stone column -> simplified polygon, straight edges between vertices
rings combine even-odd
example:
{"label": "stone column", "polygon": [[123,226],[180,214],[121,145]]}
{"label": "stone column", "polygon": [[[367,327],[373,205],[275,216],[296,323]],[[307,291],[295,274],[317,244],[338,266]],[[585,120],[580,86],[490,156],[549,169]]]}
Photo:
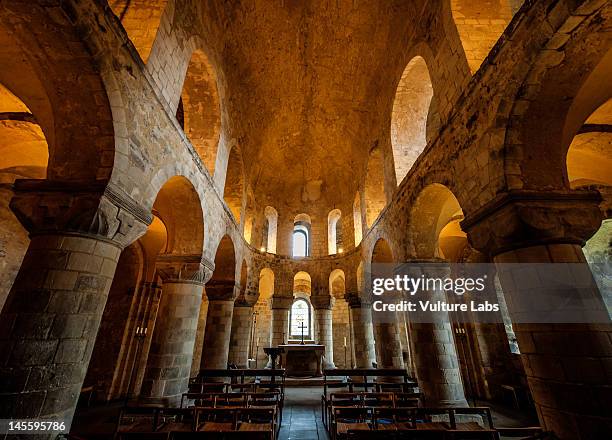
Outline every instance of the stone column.
{"label": "stone column", "polygon": [[[598,206],[600,199],[597,193],[582,191],[536,193],[531,191],[513,191],[502,195],[474,215],[465,219],[462,225],[474,247],[493,256],[518,342],[529,385],[541,423],[546,430],[553,431],[561,440],[606,438],[612,430],[612,420],[608,405],[612,381],[612,376],[606,373],[612,361],[612,329],[603,300],[587,267],[581,246],[601,225],[601,213]],[[557,294],[567,297],[568,293],[589,301],[592,317],[597,312],[601,318],[595,323],[562,323],[526,322],[524,313],[535,306],[523,293],[533,288],[543,290],[553,298]],[[572,286],[526,284],[534,281],[533,277],[513,277],[516,263],[573,263],[577,272],[582,266],[580,283],[582,287],[571,292]]]}
{"label": "stone column", "polygon": [[[427,406],[461,407],[468,405],[465,397],[453,332],[448,312],[421,312],[409,315],[412,350],[418,383],[424,394]],[[426,278],[439,279],[450,277],[450,267],[441,260],[415,260],[399,268],[401,274],[407,274],[413,278],[420,278],[423,274]],[[427,300],[433,303],[438,301],[447,302],[446,293],[442,290],[420,290],[417,298],[412,297],[412,300]]]}
{"label": "stone column", "polygon": [[201,369],[227,369],[231,333],[234,304],[238,287],[233,281],[229,282],[223,281],[211,281],[206,285],[206,290],[209,302],[201,364]]}
{"label": "stone column", "polygon": [[238,368],[247,368],[248,364],[248,354],[251,341],[251,337],[253,310],[253,305],[245,301],[235,300],[232,322],[231,335],[229,349],[229,362],[238,366]]}
{"label": "stone column", "polygon": [[[293,300],[291,297],[280,297],[274,296],[270,299],[271,311],[270,334],[270,347],[276,347],[283,344],[286,344],[288,336],[288,329],[289,309]],[[277,367],[282,361],[283,355],[277,359]],[[271,358],[269,358],[266,368],[271,368]]]}
{"label": "stone column", "polygon": [[155,327],[145,375],[141,390],[141,396],[149,401],[159,401],[173,405],[180,402],[181,394],[187,391],[191,368],[200,307],[205,276],[205,267],[198,256],[160,255],[157,262],[157,270],[163,281],[160,305],[155,323]]}
{"label": "stone column", "polygon": [[[392,369],[405,368],[403,358],[400,335],[400,329],[396,313],[392,313],[390,317],[389,312],[376,312],[374,309],[372,312],[375,342],[377,356],[378,368],[388,368]],[[388,293],[386,298],[390,298],[393,293]]]}
{"label": "stone column", "polygon": [[195,377],[199,374],[203,349],[206,324],[209,303],[205,287],[203,287],[202,298],[200,306],[198,323],[195,340],[191,371],[191,377]]}
{"label": "stone column", "polygon": [[372,311],[370,303],[362,301],[358,293],[346,294],[347,301],[349,305],[349,311],[351,323],[351,327],[353,332],[352,338],[354,350],[354,358],[355,368],[372,368],[372,364],[376,359],[372,319]]}
{"label": "stone column", "polygon": [[288,324],[289,314],[288,312],[293,298],[277,297],[271,297],[271,303],[272,317],[271,321],[270,344],[271,347],[275,347],[286,343],[288,336]]}
{"label": "stone column", "polygon": [[323,296],[311,296],[311,302],[315,310],[315,315],[317,323],[317,343],[325,346],[325,349],[323,363],[323,368],[326,369],[336,368],[333,359],[333,344],[332,311],[334,302],[334,298],[328,295]]}
{"label": "stone column", "polygon": [[[85,192],[87,188],[81,185],[77,194],[65,184],[30,180],[15,182],[16,195],[11,202],[11,208],[31,234],[31,240],[0,317],[0,419],[35,419],[71,422],[89,362],[114,273],[122,249],[145,232],[148,218],[140,211],[144,218],[134,216],[119,198],[111,200],[97,192]],[[51,434],[36,438],[56,438]]]}

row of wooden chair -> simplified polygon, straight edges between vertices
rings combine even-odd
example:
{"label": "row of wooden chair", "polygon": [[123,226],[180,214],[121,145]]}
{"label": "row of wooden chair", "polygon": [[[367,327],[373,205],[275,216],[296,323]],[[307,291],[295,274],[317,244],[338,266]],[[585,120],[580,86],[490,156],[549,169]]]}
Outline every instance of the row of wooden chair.
{"label": "row of wooden chair", "polygon": [[[180,432],[194,432],[219,433],[250,432],[254,435],[274,440],[278,427],[277,407],[271,407],[201,407],[179,408],[143,407],[131,407],[123,408],[120,412],[115,437],[121,439],[133,434],[168,433],[174,434]],[[185,438],[198,438],[180,434]]]}
{"label": "row of wooden chair", "polygon": [[416,379],[410,376],[405,369],[371,368],[358,368],[354,369],[327,369],[323,370],[323,383],[324,389],[323,394],[327,395],[330,390],[335,389],[342,388],[349,392],[353,392],[361,390],[365,392],[372,391],[381,392],[390,391],[409,392],[418,391],[418,385]]}
{"label": "row of wooden chair", "polygon": [[489,408],[485,407],[467,408],[437,408],[395,407],[337,406],[331,408],[330,433],[333,440],[348,439],[358,437],[363,434],[362,438],[371,438],[367,436],[375,435],[379,432],[387,432],[388,436],[394,436],[400,438],[423,438],[466,439],[487,439],[494,440],[499,439],[499,435],[494,426]]}
{"label": "row of wooden chair", "polygon": [[321,415],[324,426],[328,427],[328,421],[331,416],[331,407],[337,407],[417,407],[421,406],[422,393],[386,392],[360,392],[356,393],[346,392],[331,393],[327,398],[323,395],[321,401]]}

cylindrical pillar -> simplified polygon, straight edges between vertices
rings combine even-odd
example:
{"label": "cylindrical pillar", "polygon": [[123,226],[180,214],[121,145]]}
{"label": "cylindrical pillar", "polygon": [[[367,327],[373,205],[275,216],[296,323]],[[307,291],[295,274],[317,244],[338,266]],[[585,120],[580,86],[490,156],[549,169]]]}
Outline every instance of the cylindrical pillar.
{"label": "cylindrical pillar", "polygon": [[[609,409],[609,399],[612,381],[608,366],[612,364],[612,326],[603,300],[584,257],[581,247],[601,225],[602,213],[600,206],[601,196],[597,191],[583,190],[563,190],[539,192],[532,190],[513,190],[501,194],[474,215],[463,220],[462,229],[468,231],[468,237],[473,247],[493,257],[519,347],[529,386],[542,426],[562,440],[607,438],[612,430],[612,419]],[[559,314],[559,310],[571,312],[564,315]]]}
{"label": "cylindrical pillar", "polygon": [[[277,347],[280,345],[286,344],[288,336],[289,314],[289,308],[293,298],[279,297],[272,296],[271,300],[270,342],[270,347]],[[271,359],[269,356],[266,368],[270,368],[272,365]],[[282,361],[282,355],[277,361],[277,367]]]}
{"label": "cylindrical pillar", "polygon": [[175,404],[179,402],[182,393],[187,392],[192,363],[193,353],[203,288],[202,283],[184,280],[170,279],[163,282],[161,301],[156,321],[152,345],[149,353],[147,368],[141,390],[141,395],[146,398]]}
{"label": "cylindrical pillar", "polygon": [[372,320],[372,312],[370,304],[362,302],[358,295],[347,295],[347,300],[349,303],[349,310],[352,332],[353,330],[352,338],[354,350],[354,358],[355,368],[372,368],[372,364],[376,358],[374,346],[374,340]]}
{"label": "cylindrical pillar", "polygon": [[202,354],[201,367],[204,369],[226,369],[228,364],[228,360],[234,305],[234,299],[215,299],[209,298],[208,315],[206,322],[206,327],[204,337],[204,344]]}
{"label": "cylindrical pillar", "polygon": [[326,369],[335,368],[333,357],[333,339],[332,316],[332,311],[334,298],[330,296],[314,296],[310,298],[315,310],[315,314],[317,325],[317,343],[324,346],[324,355],[322,368]]}
{"label": "cylindrical pillar", "polygon": [[[448,312],[436,311],[420,311],[416,314],[409,315],[412,352],[419,386],[423,392],[427,405],[432,406],[459,407],[467,405],[460,370],[455,342]],[[402,274],[408,274],[414,279],[419,279],[423,274],[426,278],[441,279],[449,277],[450,269],[448,265],[441,262],[415,261],[399,268]],[[433,302],[448,302],[444,290],[420,290],[418,299]]]}
{"label": "cylindrical pillar", "polygon": [[196,336],[194,346],[194,351],[190,376],[195,377],[199,374],[201,363],[202,354],[204,342],[204,338],[209,304],[204,286],[203,290],[199,313],[198,324],[196,332]]}
{"label": "cylindrical pillar", "polygon": [[249,346],[251,341],[251,335],[253,308],[249,303],[236,301],[233,312],[231,333],[229,349],[229,363],[234,364],[239,368],[248,368],[248,363]]}
{"label": "cylindrical pillar", "polygon": [[71,422],[89,362],[112,280],[121,250],[119,246],[105,239],[75,234],[49,234],[33,236],[0,317],[0,419],[32,418]]}
{"label": "cylindrical pillar", "polygon": [[[517,318],[526,308],[517,297],[524,298],[525,280],[519,281],[511,274],[515,263],[534,262],[545,263],[575,263],[586,266],[582,273],[590,274],[580,244],[548,244],[513,250],[499,254],[494,258],[517,339],[527,379],[540,420],[546,429],[552,431],[563,440],[570,439],[603,438],[612,431],[612,421],[607,404],[612,387],[612,377],[606,373],[608,366],[612,364],[612,327],[609,323],[531,323],[517,322]],[[599,300],[602,315],[607,313],[603,300],[594,279],[592,279],[591,298]],[[554,295],[549,284],[540,288],[549,290],[549,294]],[[585,299],[586,290],[582,288],[579,294]],[[566,296],[567,292],[559,292]]]}

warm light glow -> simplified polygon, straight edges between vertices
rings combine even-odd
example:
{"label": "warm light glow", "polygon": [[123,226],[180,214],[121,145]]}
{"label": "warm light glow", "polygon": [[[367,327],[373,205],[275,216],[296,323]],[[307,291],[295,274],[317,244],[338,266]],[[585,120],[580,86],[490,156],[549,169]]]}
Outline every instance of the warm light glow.
{"label": "warm light glow", "polygon": [[338,248],[337,252],[338,250],[338,253],[343,253],[343,248]]}
{"label": "warm light glow", "polygon": [[261,247],[260,250],[262,252],[266,252],[266,248],[265,247]]}

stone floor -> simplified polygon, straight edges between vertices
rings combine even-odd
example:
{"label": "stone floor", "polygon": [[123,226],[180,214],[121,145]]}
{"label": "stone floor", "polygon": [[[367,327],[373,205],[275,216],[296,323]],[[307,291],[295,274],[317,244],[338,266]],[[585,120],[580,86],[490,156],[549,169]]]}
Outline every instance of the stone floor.
{"label": "stone floor", "polygon": [[[286,392],[285,405],[282,424],[278,440],[328,440],[329,437],[322,424],[320,414],[320,402],[322,387],[316,386],[308,387],[287,387]],[[71,433],[79,435],[89,440],[110,438],[114,428],[119,408],[122,404],[117,403],[92,407],[78,410],[74,420]],[[538,425],[537,420],[533,416],[517,410],[488,402],[470,402],[470,406],[491,406],[494,423],[495,427],[517,427]]]}

